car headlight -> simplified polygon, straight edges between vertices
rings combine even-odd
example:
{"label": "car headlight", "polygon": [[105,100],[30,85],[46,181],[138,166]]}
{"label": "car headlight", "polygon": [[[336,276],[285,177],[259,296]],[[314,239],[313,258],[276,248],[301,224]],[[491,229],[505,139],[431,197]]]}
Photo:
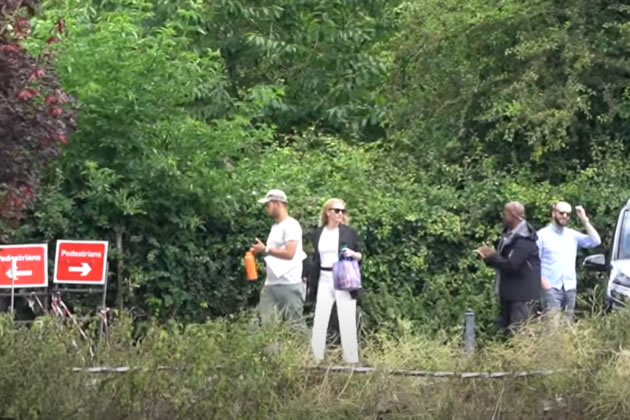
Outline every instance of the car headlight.
{"label": "car headlight", "polygon": [[630,276],[625,275],[624,273],[618,272],[615,276],[613,280],[613,284],[617,284],[621,286],[628,287],[630,287]]}

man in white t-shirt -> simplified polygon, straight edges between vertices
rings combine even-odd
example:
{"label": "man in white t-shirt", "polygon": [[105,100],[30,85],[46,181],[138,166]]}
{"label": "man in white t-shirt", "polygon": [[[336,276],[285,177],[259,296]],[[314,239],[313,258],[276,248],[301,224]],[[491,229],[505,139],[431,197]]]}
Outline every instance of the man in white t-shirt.
{"label": "man in white t-shirt", "polygon": [[274,315],[278,315],[283,319],[301,323],[303,319],[304,287],[302,279],[302,272],[303,260],[307,257],[302,248],[302,230],[298,221],[288,215],[287,196],[282,190],[270,190],[263,199],[258,200],[260,204],[265,204],[267,213],[275,220],[265,244],[257,238],[250,250],[258,254],[265,253],[266,279],[260,295],[259,310],[262,322],[264,323],[270,320]]}

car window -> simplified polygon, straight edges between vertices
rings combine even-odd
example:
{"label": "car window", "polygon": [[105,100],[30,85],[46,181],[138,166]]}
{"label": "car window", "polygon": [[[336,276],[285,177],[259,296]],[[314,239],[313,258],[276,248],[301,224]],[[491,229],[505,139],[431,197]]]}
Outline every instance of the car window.
{"label": "car window", "polygon": [[618,259],[630,259],[630,211],[626,210],[623,217],[622,221],[621,232],[620,230],[621,236],[619,239],[619,244]]}

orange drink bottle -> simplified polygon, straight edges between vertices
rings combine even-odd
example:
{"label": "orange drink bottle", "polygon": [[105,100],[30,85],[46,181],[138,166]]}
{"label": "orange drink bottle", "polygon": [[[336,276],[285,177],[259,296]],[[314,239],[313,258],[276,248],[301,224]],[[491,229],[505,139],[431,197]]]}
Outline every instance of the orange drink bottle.
{"label": "orange drink bottle", "polygon": [[253,251],[247,251],[244,256],[244,260],[246,275],[247,279],[251,281],[258,279],[258,275],[255,258]]}

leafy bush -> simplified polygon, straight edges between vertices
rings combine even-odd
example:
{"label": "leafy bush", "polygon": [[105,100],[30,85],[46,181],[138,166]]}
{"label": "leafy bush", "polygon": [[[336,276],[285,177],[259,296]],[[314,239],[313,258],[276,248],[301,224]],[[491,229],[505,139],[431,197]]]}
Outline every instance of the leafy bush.
{"label": "leafy bush", "polygon": [[[291,214],[300,220],[305,232],[315,228],[321,204],[332,195],[347,200],[353,225],[365,243],[364,277],[367,293],[361,303],[369,329],[397,331],[401,321],[410,320],[416,331],[461,332],[465,310],[474,309],[484,338],[493,336],[497,302],[493,294],[493,272],[480,262],[473,249],[499,239],[501,208],[506,201],[521,200],[526,204],[529,221],[539,228],[548,223],[550,203],[561,198],[585,206],[608,245],[619,207],[630,197],[626,142],[622,130],[626,97],[618,87],[608,92],[604,74],[597,70],[613,53],[623,57],[625,30],[618,20],[627,9],[606,5],[590,20],[586,18],[594,9],[580,2],[566,10],[546,1],[538,7],[510,2],[503,7],[475,2],[462,6],[450,3],[446,11],[435,1],[393,2],[379,10],[380,2],[343,1],[328,19],[306,2],[271,2],[258,8],[246,2],[226,1],[210,6],[200,1],[181,3],[126,0],[108,2],[45,2],[42,16],[34,21],[32,47],[45,45],[50,30],[62,15],[71,33],[56,58],[62,85],[80,103],[79,126],[61,160],[49,173],[24,224],[13,232],[12,242],[52,241],[62,238],[105,239],[112,243],[109,305],[132,308],[139,319],[190,322],[231,314],[256,304],[260,282],[245,282],[241,257],[256,236],[265,238],[271,222],[254,199],[277,186],[289,193]],[[357,40],[342,32],[346,9],[364,11],[351,25],[371,49],[356,63],[340,63],[327,46],[339,40],[341,51],[357,51]],[[601,278],[580,273],[580,305],[598,310]],[[609,17],[615,26],[602,34],[615,52],[596,48],[597,62],[591,62],[589,48],[603,41],[596,34]],[[327,56],[319,59],[321,45],[311,45],[322,24],[334,29],[324,41]],[[371,130],[322,129],[355,125],[373,111],[377,114]],[[285,52],[293,29],[277,28],[278,19],[291,15],[297,49]],[[359,88],[335,87],[348,64]],[[568,54],[554,72],[543,72],[558,48]],[[346,117],[320,119],[332,109],[345,109]],[[322,71],[300,72],[303,61]],[[329,104],[330,90],[339,93]],[[373,16],[385,18],[381,28]],[[589,124],[594,125],[593,136],[587,136]],[[392,56],[401,64],[390,68]],[[589,116],[579,102],[588,103]],[[387,107],[381,101],[390,92]]]}
{"label": "leafy bush", "polygon": [[51,161],[61,153],[62,144],[68,142],[68,137],[75,125],[71,99],[62,89],[56,75],[54,62],[55,54],[54,44],[60,41],[65,35],[65,25],[63,19],[58,19],[48,34],[44,49],[36,55],[26,49],[31,35],[31,20],[39,4],[37,0],[20,1],[6,0],[0,11],[0,143],[3,151],[0,157],[0,207],[2,214],[0,221],[0,236],[5,237],[7,228],[5,224],[15,225],[21,217],[26,206],[36,194],[43,171]]}

